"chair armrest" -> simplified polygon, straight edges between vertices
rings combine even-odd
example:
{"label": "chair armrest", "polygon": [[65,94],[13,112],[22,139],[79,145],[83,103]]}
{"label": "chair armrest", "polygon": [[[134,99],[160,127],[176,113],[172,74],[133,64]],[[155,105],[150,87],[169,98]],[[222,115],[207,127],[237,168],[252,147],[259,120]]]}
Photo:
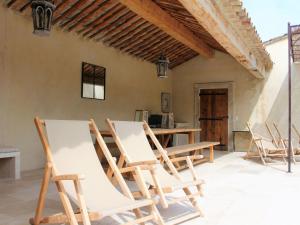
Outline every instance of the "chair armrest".
{"label": "chair armrest", "polygon": [[54,181],[57,181],[70,180],[76,181],[85,179],[83,175],[73,174],[66,174],[62,175],[55,176],[51,179]]}
{"label": "chair armrest", "polygon": [[139,166],[150,165],[154,165],[159,164],[161,163],[157,160],[147,160],[145,161],[140,161],[126,164],[130,167]]}

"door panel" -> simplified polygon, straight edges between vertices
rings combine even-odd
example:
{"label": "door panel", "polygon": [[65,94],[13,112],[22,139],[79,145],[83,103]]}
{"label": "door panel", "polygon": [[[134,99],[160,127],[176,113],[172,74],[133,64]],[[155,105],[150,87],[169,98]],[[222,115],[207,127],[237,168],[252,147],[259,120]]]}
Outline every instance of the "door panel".
{"label": "door panel", "polygon": [[200,117],[199,119],[200,123],[200,127],[202,130],[200,133],[201,141],[217,141],[221,143],[217,148],[224,150],[227,150],[228,146],[228,89],[201,89],[200,94]]}

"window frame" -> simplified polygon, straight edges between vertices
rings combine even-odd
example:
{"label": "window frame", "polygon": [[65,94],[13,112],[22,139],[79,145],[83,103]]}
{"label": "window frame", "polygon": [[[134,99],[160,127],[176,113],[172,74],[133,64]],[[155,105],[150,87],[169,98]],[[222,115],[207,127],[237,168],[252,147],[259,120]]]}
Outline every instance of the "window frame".
{"label": "window frame", "polygon": [[[102,101],[106,100],[106,68],[101,66],[90,63],[84,62],[82,62],[81,69],[81,98],[86,99],[90,99]],[[87,64],[93,67],[93,97],[84,97],[83,94],[84,76],[84,65]],[[103,84],[104,88],[103,99],[99,98],[95,98],[95,75],[96,67],[100,67],[103,68],[104,72],[104,80]]]}

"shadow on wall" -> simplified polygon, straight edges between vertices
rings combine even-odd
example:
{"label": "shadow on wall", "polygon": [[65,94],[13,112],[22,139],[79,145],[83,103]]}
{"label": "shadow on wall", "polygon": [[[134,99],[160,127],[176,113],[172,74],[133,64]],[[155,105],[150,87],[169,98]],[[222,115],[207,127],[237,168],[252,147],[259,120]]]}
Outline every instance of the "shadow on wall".
{"label": "shadow on wall", "polygon": [[[273,126],[273,121],[277,124],[280,131],[284,137],[287,137],[288,131],[288,74],[284,74],[285,77],[282,83],[279,91],[267,117],[266,120],[270,126],[276,137],[278,137]],[[296,127],[300,128],[300,106],[299,102],[300,96],[300,64],[293,64],[292,69],[292,121],[296,126]],[[270,136],[266,128],[264,121],[261,123],[257,123],[253,124],[253,129],[263,135]],[[296,138],[296,136],[293,137]]]}

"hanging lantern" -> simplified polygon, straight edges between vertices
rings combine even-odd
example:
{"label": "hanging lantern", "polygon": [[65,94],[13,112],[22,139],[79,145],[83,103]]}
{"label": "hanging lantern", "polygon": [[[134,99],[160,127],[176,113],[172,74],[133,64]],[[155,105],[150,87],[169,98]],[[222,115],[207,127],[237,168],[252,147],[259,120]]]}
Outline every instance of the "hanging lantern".
{"label": "hanging lantern", "polygon": [[169,62],[168,58],[162,53],[159,58],[157,62],[156,61],[157,70],[157,74],[158,78],[167,78],[167,74]]}
{"label": "hanging lantern", "polygon": [[51,1],[45,0],[32,0],[31,3],[32,10],[33,26],[34,30],[33,33],[40,36],[48,36],[50,33],[52,20],[54,9],[55,11],[55,6]]}

